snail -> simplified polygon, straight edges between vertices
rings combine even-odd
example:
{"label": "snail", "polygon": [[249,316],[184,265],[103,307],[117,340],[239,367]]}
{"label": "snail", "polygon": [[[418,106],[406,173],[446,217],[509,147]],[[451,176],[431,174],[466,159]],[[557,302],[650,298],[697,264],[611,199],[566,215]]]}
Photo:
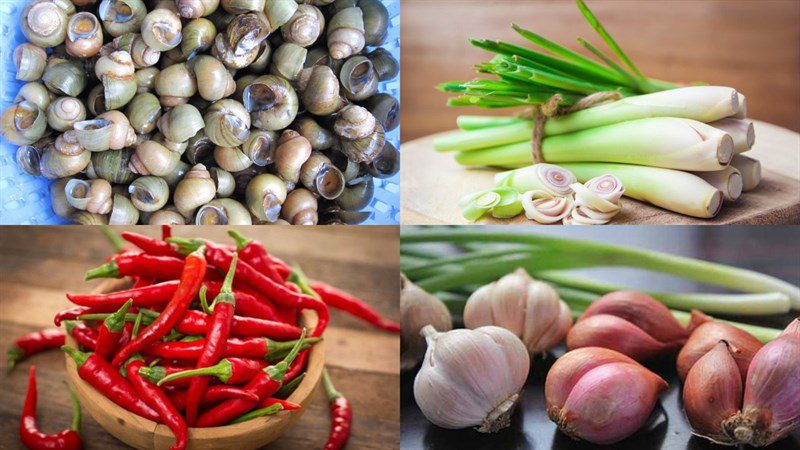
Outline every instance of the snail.
{"label": "snail", "polygon": [[287,80],[273,75],[266,75],[257,78],[243,90],[243,103],[247,110],[251,113],[254,127],[269,131],[281,130],[289,126],[296,116],[299,108],[297,94]]}
{"label": "snail", "polygon": [[135,207],[129,198],[124,195],[114,193],[112,201],[112,208],[108,218],[108,225],[134,225],[138,223],[140,215],[139,211]]}
{"label": "snail", "polygon": [[204,130],[200,130],[191,138],[187,142],[187,147],[184,152],[184,156],[189,163],[194,164],[202,163],[207,165],[212,159],[215,146],[213,142],[209,139]]}
{"label": "snail", "polygon": [[215,37],[217,33],[217,29],[213,22],[205,18],[199,17],[188,22],[182,31],[182,40],[180,44],[180,49],[183,56],[188,59],[197,54],[202,53],[210,49]]}
{"label": "snail", "polygon": [[278,138],[276,133],[272,131],[256,130],[251,132],[248,138],[242,146],[242,152],[255,164],[259,166],[266,166],[270,164],[274,161],[274,156],[277,145]]}
{"label": "snail", "polygon": [[[55,47],[63,43],[66,37],[68,20],[68,11],[64,9],[64,3],[48,0],[35,0],[26,6],[21,16],[22,17],[21,28],[23,33],[29,42],[40,47],[47,48]],[[74,7],[71,3],[67,2],[72,8],[72,13],[74,13]]]}
{"label": "snail", "polygon": [[170,66],[160,71],[155,80],[155,90],[162,104],[167,107],[187,103],[189,98],[196,94],[198,88],[194,71],[190,70],[186,63],[178,63]]}
{"label": "snail", "polygon": [[327,129],[321,126],[312,117],[304,116],[296,120],[293,126],[294,129],[309,141],[313,150],[326,150],[332,147],[334,144],[335,139],[332,133]]}
{"label": "snail", "polygon": [[29,145],[25,145],[18,147],[15,157],[17,165],[22,171],[31,176],[41,176],[40,166],[40,162],[42,154],[53,142],[51,138],[44,138]]}
{"label": "snail", "polygon": [[372,96],[365,101],[363,105],[369,112],[373,114],[386,132],[391,131],[397,128],[400,123],[400,106],[396,98],[390,94],[380,93]]}
{"label": "snail", "polygon": [[86,119],[86,110],[84,104],[78,99],[71,97],[60,97],[49,104],[46,111],[47,117],[47,122],[50,127],[57,131],[65,131],[71,129],[75,123]]}
{"label": "snail", "polygon": [[281,27],[281,34],[285,42],[295,44],[301,47],[308,47],[314,44],[320,36],[325,26],[325,20],[321,11],[316,6],[305,4],[301,4],[287,23]]}
{"label": "snail", "polygon": [[291,190],[299,180],[302,165],[307,161],[311,154],[312,150],[309,141],[294,130],[286,130],[282,134],[275,152],[275,159],[274,166],[277,173],[287,184],[287,190]]}
{"label": "snail", "polygon": [[318,221],[318,216],[317,212],[318,206],[316,197],[307,189],[299,188],[292,191],[288,194],[281,210],[281,217],[287,221],[292,225],[316,225]]}
{"label": "snail", "polygon": [[72,61],[58,61],[48,64],[42,77],[42,80],[47,88],[56,94],[74,97],[78,97],[83,91],[87,82],[87,78],[85,70],[78,62]]}
{"label": "snail", "polygon": [[126,114],[131,125],[137,133],[151,133],[156,129],[156,125],[162,113],[162,107],[157,97],[149,92],[145,92],[136,95],[127,106],[126,110]]}
{"label": "snail", "polygon": [[138,86],[134,75],[135,71],[135,66],[130,54],[124,51],[116,51],[106,56],[101,57],[95,65],[95,73],[98,79],[102,81],[104,104],[106,109],[110,110],[119,108],[125,105],[136,95],[136,91]]}
{"label": "snail", "polygon": [[136,71],[134,75],[137,83],[137,94],[144,93],[148,93],[154,90],[156,76],[160,73],[160,69],[153,67],[147,67]]}
{"label": "snail", "polygon": [[153,176],[142,176],[133,181],[130,185],[128,189],[131,201],[135,208],[144,212],[152,212],[161,209],[166,203],[169,197],[169,188],[165,180],[161,178]]}
{"label": "snail", "polygon": [[205,133],[213,143],[219,146],[230,147],[239,146],[248,138],[251,121],[251,117],[244,105],[232,99],[222,99],[212,104],[206,111],[204,116],[205,128]]}
{"label": "snail", "polygon": [[70,179],[65,186],[65,193],[67,201],[74,208],[92,213],[101,214],[107,214],[111,212],[112,206],[112,186],[108,181],[101,179],[97,179],[88,181],[77,179]]}
{"label": "snail", "polygon": [[101,24],[96,16],[89,12],[80,12],[70,17],[67,27],[66,40],[66,50],[69,55],[81,58],[88,58],[97,54],[100,50],[103,44],[103,36]]}
{"label": "snail", "polygon": [[334,132],[340,139],[341,151],[350,159],[356,162],[370,163],[379,153],[383,148],[385,140],[383,127],[369,111],[362,107],[355,105],[348,105],[340,111],[334,123]]}
{"label": "snail", "polygon": [[[161,56],[161,52],[149,47],[140,34],[128,33],[114,39],[111,44],[111,48],[129,53],[136,69],[142,69],[151,67],[158,63]],[[104,52],[101,48],[101,54]]]}
{"label": "snail", "polygon": [[327,35],[329,51],[332,58],[338,60],[346,58],[354,54],[361,52],[365,45],[364,24],[362,10],[356,7],[350,7],[337,12],[333,17],[328,28]]}
{"label": "snail", "polygon": [[173,197],[174,203],[179,212],[185,217],[189,218],[193,217],[195,210],[213,199],[216,193],[216,187],[208,171],[205,166],[201,164],[197,164],[192,168],[178,184],[174,192]]}
{"label": "snail", "polygon": [[366,55],[371,61],[380,81],[387,81],[395,78],[399,75],[400,67],[398,60],[387,50],[379,47],[370,52]]}
{"label": "snail", "polygon": [[246,188],[246,204],[251,213],[258,219],[269,222],[274,222],[278,220],[281,208],[287,196],[287,192],[285,184],[281,179],[271,174],[259,174],[251,179]]}
{"label": "snail", "polygon": [[174,190],[178,184],[193,167],[187,163],[183,161],[178,161],[174,169],[169,173],[161,177],[168,183],[170,190]]}
{"label": "snail", "polygon": [[344,105],[344,100],[340,97],[339,90],[339,81],[336,77],[331,68],[326,66],[314,66],[310,71],[310,75],[301,95],[303,106],[311,113],[318,116],[326,116],[334,113],[340,110]]}
{"label": "snail", "polygon": [[16,74],[16,79],[23,81],[34,81],[40,79],[44,72],[47,60],[47,55],[44,49],[33,44],[29,43],[24,43],[19,45],[14,49],[13,56],[13,61],[17,69]]}
{"label": "snail", "polygon": [[357,184],[347,186],[341,195],[337,197],[335,201],[338,206],[345,210],[352,211],[358,211],[368,206],[374,195],[374,182],[372,177],[366,177],[365,179]]}
{"label": "snail", "polygon": [[180,44],[182,37],[182,24],[180,18],[176,13],[169,9],[163,8],[159,8],[149,12],[144,18],[141,25],[141,31],[142,37],[147,45],[154,50],[164,52],[172,49],[176,47]]}
{"label": "snail", "polygon": [[176,166],[180,158],[180,154],[172,151],[156,141],[149,140],[141,143],[137,146],[135,152],[131,158],[129,166],[133,172],[143,175],[152,175],[161,176],[169,174]]}
{"label": "snail", "polygon": [[220,2],[219,0],[175,0],[176,7],[180,16],[187,19],[194,19],[209,16],[217,10]]}
{"label": "snail", "polygon": [[214,160],[219,167],[230,172],[238,172],[246,169],[252,165],[253,163],[247,155],[242,152],[241,148],[237,147],[227,147],[217,146],[214,150]]}
{"label": "snail", "polygon": [[300,170],[300,180],[304,186],[314,193],[325,199],[331,200],[336,198],[344,192],[345,184],[345,179],[342,173],[331,161],[328,157],[319,152],[314,151],[302,166]]}
{"label": "snail", "polygon": [[139,31],[142,24],[147,13],[147,9],[142,0],[101,0],[98,9],[98,18],[103,21],[103,28],[112,36],[117,37],[125,34]]}
{"label": "snail", "polygon": [[45,133],[47,125],[46,114],[35,104],[29,101],[23,101],[13,105],[4,111],[0,117],[0,136],[12,143],[18,145],[28,145],[40,139]]}
{"label": "snail", "polygon": [[69,180],[68,178],[62,178],[54,181],[49,188],[51,205],[52,209],[57,216],[63,219],[69,219],[77,210],[67,202],[64,188]]}
{"label": "snail", "polygon": [[293,43],[287,42],[276,49],[272,56],[272,62],[270,66],[270,72],[271,74],[280,76],[290,81],[295,81],[304,65],[305,59],[307,54],[307,50],[301,46]]}
{"label": "snail", "polygon": [[198,92],[201,97],[208,101],[213,102],[229,96],[235,91],[236,85],[230,73],[224,65],[217,59],[207,55],[200,55],[193,59],[192,63],[194,72],[198,87]]}
{"label": "snail", "polygon": [[207,203],[199,208],[196,214],[195,221],[195,225],[252,225],[252,220],[251,215],[247,208],[238,201],[228,198],[218,198]]}
{"label": "snail", "polygon": [[98,178],[102,178],[114,184],[126,184],[130,183],[136,178],[137,174],[132,171],[130,167],[130,162],[134,152],[134,149],[124,149],[117,151],[109,151],[93,153],[92,152],[90,166]]}
{"label": "snail", "polygon": [[204,128],[205,124],[203,118],[198,109],[189,104],[182,104],[176,106],[170,110],[159,119],[157,124],[160,131],[167,140],[177,143],[183,143],[193,136],[200,130]]}
{"label": "snail", "polygon": [[236,185],[233,175],[229,172],[218,167],[214,167],[208,170],[216,188],[216,196],[220,198],[230,197],[234,192]]}
{"label": "snail", "polygon": [[37,106],[42,110],[46,110],[50,103],[55,97],[41,82],[29,82],[22,86],[13,100],[13,103],[20,103],[24,101],[27,101]]}
{"label": "snail", "polygon": [[387,141],[384,145],[384,147],[375,159],[369,163],[366,167],[367,172],[374,177],[382,179],[391,177],[398,173],[400,169],[400,157],[399,152],[396,147]]}
{"label": "snail", "polygon": [[69,155],[58,152],[53,145],[46,147],[41,156],[39,169],[42,176],[52,179],[74,176],[82,171],[89,165],[91,153],[86,151],[73,155]]}
{"label": "snail", "polygon": [[378,90],[378,76],[371,61],[367,58],[359,55],[348,58],[342,67],[339,75],[341,84],[344,89],[345,96],[352,101],[361,101],[370,98]]}
{"label": "snail", "polygon": [[298,3],[294,0],[270,0],[266,2],[264,10],[269,26],[271,30],[276,30],[289,21],[299,7]]}

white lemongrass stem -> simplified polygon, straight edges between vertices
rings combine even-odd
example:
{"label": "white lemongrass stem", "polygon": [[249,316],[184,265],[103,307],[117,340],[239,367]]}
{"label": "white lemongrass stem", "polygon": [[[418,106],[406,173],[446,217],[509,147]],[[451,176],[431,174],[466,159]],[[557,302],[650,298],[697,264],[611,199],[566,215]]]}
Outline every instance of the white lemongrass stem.
{"label": "white lemongrass stem", "polygon": [[726,117],[736,115],[740,110],[738,93],[734,88],[714,86],[694,86],[663,91],[650,94],[624,98],[618,101],[598,106],[548,120],[544,129],[545,137],[628,121],[656,117],[670,117],[691,119],[702,122],[711,122]]}
{"label": "white lemongrass stem", "polygon": [[747,109],[746,98],[742,93],[737,93],[739,107],[737,112],[731,116],[737,119],[746,119],[748,115],[747,114]]}
{"label": "white lemongrass stem", "polygon": [[[581,162],[605,162],[631,164],[695,171],[712,171],[721,170],[729,164],[733,154],[733,141],[730,135],[706,124],[689,119],[667,118],[651,118],[626,122],[545,138],[542,142],[542,155],[544,160],[550,163]],[[460,164],[471,166],[475,165],[504,166],[533,162],[530,149],[523,145],[514,145],[497,148],[458,152],[455,158]]]}
{"label": "white lemongrass stem", "polygon": [[736,201],[741,195],[743,188],[743,180],[740,171],[734,167],[730,166],[723,170],[714,172],[694,172],[695,175],[703,179],[722,192],[726,201]]}
{"label": "white lemongrass stem", "polygon": [[638,200],[647,202],[665,209],[690,216],[701,218],[711,218],[717,215],[722,204],[723,193],[704,180],[690,173],[674,170],[650,167],[621,164],[595,163],[568,163],[561,166],[575,174],[579,181],[585,182],[595,177],[607,174],[611,174],[617,177],[625,187],[624,195]]}
{"label": "white lemongrass stem", "polygon": [[526,141],[530,141],[532,132],[532,121],[523,121],[525,122],[511,124],[444,135],[434,139],[434,149],[438,152],[461,151],[468,151],[496,147]]}
{"label": "white lemongrass stem", "polygon": [[725,118],[708,124],[711,126],[721,130],[729,134],[733,138],[734,152],[738,154],[743,153],[750,150],[754,144],[755,140],[754,126],[751,121],[732,118]]}
{"label": "white lemongrass stem", "polygon": [[755,189],[760,184],[761,178],[761,166],[760,161],[743,155],[735,155],[730,165],[734,167],[740,172],[742,179],[742,189],[745,192]]}
{"label": "white lemongrass stem", "polygon": [[569,184],[575,183],[576,179],[575,175],[568,170],[556,165],[540,163],[512,171],[502,172],[495,175],[494,182],[497,187],[509,187],[514,189],[521,194],[530,191],[543,191],[554,196],[567,196],[573,194]]}

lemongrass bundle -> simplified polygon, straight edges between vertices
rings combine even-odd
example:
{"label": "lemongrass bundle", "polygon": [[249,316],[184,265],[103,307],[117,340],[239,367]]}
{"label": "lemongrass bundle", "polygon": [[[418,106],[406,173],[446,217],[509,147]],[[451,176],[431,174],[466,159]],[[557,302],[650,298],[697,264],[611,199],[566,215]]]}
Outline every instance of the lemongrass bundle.
{"label": "lemongrass bundle", "polygon": [[732,166],[730,166],[723,170],[712,172],[695,172],[694,175],[698,176],[722,192],[726,201],[736,201],[741,196],[743,189],[743,180],[740,171]]}
{"label": "lemongrass bundle", "polygon": [[731,166],[735,167],[740,172],[742,179],[742,189],[746,192],[755,189],[760,184],[761,178],[761,165],[759,161],[744,155],[735,155],[731,162]]}
{"label": "lemongrass bundle", "polygon": [[720,120],[708,123],[709,125],[727,133],[733,138],[734,152],[738,154],[749,151],[753,147],[755,140],[754,124],[750,121],[733,118],[725,118]]}
{"label": "lemongrass bundle", "polygon": [[[631,121],[545,138],[542,142],[541,151],[544,160],[550,163],[581,162],[605,162],[631,164],[694,171],[715,171],[724,169],[730,162],[733,155],[733,140],[727,133],[700,122],[689,119],[667,118],[651,118]],[[503,166],[533,163],[530,148],[520,144],[487,149],[457,152],[455,159],[460,164],[470,166]]]}
{"label": "lemongrass bundle", "polygon": [[669,169],[621,164],[597,163],[566,163],[561,166],[573,173],[579,181],[584,182],[596,177],[606,174],[611,174],[618,178],[625,187],[624,195],[642,201],[647,202],[665,209],[698,218],[711,218],[717,215],[721,207],[723,199],[723,193],[704,180],[690,173]]}

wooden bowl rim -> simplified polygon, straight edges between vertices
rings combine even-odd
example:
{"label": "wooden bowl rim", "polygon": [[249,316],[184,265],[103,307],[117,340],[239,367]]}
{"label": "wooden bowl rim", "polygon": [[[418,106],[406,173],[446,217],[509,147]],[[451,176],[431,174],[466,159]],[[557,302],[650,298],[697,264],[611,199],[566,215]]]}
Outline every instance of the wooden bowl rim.
{"label": "wooden bowl rim", "polygon": [[[304,413],[314,391],[320,382],[324,365],[324,339],[312,346],[307,363],[306,375],[287,400],[304,406],[300,410],[284,411],[274,415],[256,418],[242,423],[213,427],[189,427],[189,440],[207,440],[238,436],[250,433],[255,429],[263,431],[265,427],[278,427],[285,422],[289,422],[286,429]],[[152,434],[154,444],[161,439],[174,439],[173,433],[166,425],[157,423],[128,411],[114,403],[95,389],[78,375],[76,362],[69,356],[65,354],[68,375],[79,396],[84,392],[89,393],[90,398],[80,398],[81,402],[99,402],[103,410],[112,412],[116,420],[131,424],[137,431]],[[123,289],[133,283],[129,278],[106,280],[91,291],[95,294],[109,292]],[[314,310],[302,310],[302,320],[311,328],[316,326],[318,318]],[[75,341],[67,335],[67,344],[77,348]]]}

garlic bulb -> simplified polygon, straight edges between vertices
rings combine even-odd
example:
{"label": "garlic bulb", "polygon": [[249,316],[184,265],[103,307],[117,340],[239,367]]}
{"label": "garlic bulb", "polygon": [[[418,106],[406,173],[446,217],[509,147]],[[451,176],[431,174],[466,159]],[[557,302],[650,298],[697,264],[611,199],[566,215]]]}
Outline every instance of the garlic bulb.
{"label": "garlic bulb", "polygon": [[480,432],[495,432],[508,426],[521,390],[528,376],[530,360],[524,345],[516,336],[506,329],[493,326],[481,327],[473,330],[461,329],[440,333],[431,326],[425,326],[422,331],[429,345],[423,363],[414,381],[414,393],[417,404],[428,420],[440,427],[451,429],[474,427]]}
{"label": "garlic bulb", "polygon": [[575,207],[564,221],[565,224],[584,225],[600,225],[608,223],[621,209],[620,197],[624,194],[625,189],[620,180],[612,175],[604,175],[593,178],[584,184],[576,183],[569,185],[575,193]]}
{"label": "garlic bulb", "polygon": [[521,197],[521,202],[527,218],[542,224],[548,224],[555,223],[564,219],[570,215],[574,208],[574,199],[570,196],[556,196],[548,192],[539,190],[525,192]]}
{"label": "garlic bulb", "polygon": [[655,407],[660,393],[668,388],[666,381],[628,357],[615,351],[597,347],[587,347],[568,352],[556,361],[548,373],[545,384],[545,394],[548,415],[561,431],[575,439],[581,439],[597,444],[611,444],[627,438],[644,425]]}
{"label": "garlic bulb", "polygon": [[422,359],[425,353],[426,344],[425,339],[420,333],[424,326],[431,325],[438,330],[447,331],[452,330],[452,318],[446,306],[436,297],[418,287],[401,273],[401,292],[400,296],[401,324],[401,370],[413,369]]}
{"label": "garlic bulb", "polygon": [[572,322],[570,310],[550,285],[533,279],[522,268],[517,270],[495,282],[481,287],[470,296],[463,313],[464,322],[467,328],[476,328],[488,325],[493,325],[505,328],[520,338],[532,356],[546,352],[560,343],[569,332]]}
{"label": "garlic bulb", "polygon": [[699,311],[692,311],[691,322],[687,327],[683,327],[663,304],[646,294],[632,291],[619,291],[607,294],[591,304],[576,322],[567,336],[567,350],[585,347],[602,347],[617,351],[639,361],[670,353],[680,348],[686,341],[693,330],[701,324],[712,319]]}

